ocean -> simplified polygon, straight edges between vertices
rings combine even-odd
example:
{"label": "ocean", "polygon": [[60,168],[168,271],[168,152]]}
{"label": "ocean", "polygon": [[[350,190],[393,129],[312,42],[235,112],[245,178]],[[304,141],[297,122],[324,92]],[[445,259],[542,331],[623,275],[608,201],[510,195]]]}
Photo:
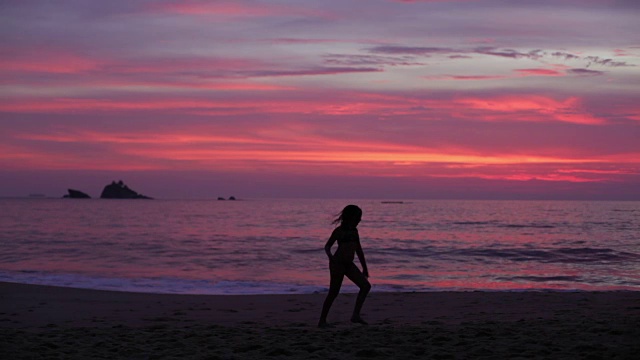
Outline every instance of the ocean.
{"label": "ocean", "polygon": [[[575,291],[588,290],[640,290],[640,202],[407,200],[399,202],[372,200],[252,199],[229,201],[208,200],[0,199],[0,281],[134,292],[201,294],[279,294],[325,292],[328,288],[328,263],[323,247],[333,228],[331,221],[344,206],[351,203],[359,205],[364,213],[359,229],[374,291],[518,291],[541,290]],[[344,292],[355,292],[356,288],[345,279]]]}

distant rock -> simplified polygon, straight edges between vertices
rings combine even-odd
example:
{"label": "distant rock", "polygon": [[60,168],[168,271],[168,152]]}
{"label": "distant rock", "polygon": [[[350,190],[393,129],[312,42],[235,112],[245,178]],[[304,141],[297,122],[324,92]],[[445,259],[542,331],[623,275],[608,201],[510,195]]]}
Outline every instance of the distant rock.
{"label": "distant rock", "polygon": [[[224,200],[228,200],[223,197],[218,197],[217,200],[223,201]],[[230,200],[235,200],[237,199],[233,196],[231,196],[227,199]]]}
{"label": "distant rock", "polygon": [[80,199],[90,199],[91,197],[87,194],[81,191],[72,189],[68,189],[68,194],[64,195],[63,198]]}
{"label": "distant rock", "polygon": [[105,186],[100,197],[100,198],[105,199],[152,199],[152,198],[142,195],[131,189],[120,180],[121,181],[117,182],[113,181],[110,185]]}

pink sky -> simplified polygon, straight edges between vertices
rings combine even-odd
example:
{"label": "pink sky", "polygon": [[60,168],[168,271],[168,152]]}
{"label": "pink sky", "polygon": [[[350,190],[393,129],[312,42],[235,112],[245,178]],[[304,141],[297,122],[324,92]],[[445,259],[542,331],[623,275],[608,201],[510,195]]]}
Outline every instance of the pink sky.
{"label": "pink sky", "polygon": [[36,192],[59,197],[72,187],[96,196],[109,181],[122,179],[140,193],[160,198],[274,197],[424,198],[569,199],[640,199],[640,3],[628,0],[549,0],[533,1],[481,0],[199,1],[14,1],[0,3],[0,64],[0,196],[22,196]]}

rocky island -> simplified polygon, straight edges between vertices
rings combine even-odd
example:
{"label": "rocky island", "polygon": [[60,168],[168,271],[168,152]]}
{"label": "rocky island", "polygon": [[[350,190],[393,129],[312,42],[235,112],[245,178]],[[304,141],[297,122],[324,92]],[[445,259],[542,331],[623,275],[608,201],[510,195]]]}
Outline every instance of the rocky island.
{"label": "rocky island", "polygon": [[105,186],[101,194],[100,198],[105,199],[152,199],[152,198],[142,195],[131,189],[121,180],[117,182],[113,181],[110,185]]}
{"label": "rocky island", "polygon": [[91,197],[87,194],[81,191],[72,189],[68,189],[68,194],[64,195],[63,198],[78,199],[90,199]]}

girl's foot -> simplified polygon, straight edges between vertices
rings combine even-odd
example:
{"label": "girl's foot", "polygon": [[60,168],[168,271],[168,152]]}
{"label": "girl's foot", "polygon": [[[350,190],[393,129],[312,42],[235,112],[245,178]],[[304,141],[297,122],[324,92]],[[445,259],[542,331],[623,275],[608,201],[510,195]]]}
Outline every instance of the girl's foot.
{"label": "girl's foot", "polygon": [[330,324],[325,321],[320,321],[318,324],[318,328],[332,328],[335,326],[332,324]]}
{"label": "girl's foot", "polygon": [[365,321],[359,316],[354,316],[351,318],[351,322],[354,323],[356,323],[364,325],[368,325],[369,324]]}

